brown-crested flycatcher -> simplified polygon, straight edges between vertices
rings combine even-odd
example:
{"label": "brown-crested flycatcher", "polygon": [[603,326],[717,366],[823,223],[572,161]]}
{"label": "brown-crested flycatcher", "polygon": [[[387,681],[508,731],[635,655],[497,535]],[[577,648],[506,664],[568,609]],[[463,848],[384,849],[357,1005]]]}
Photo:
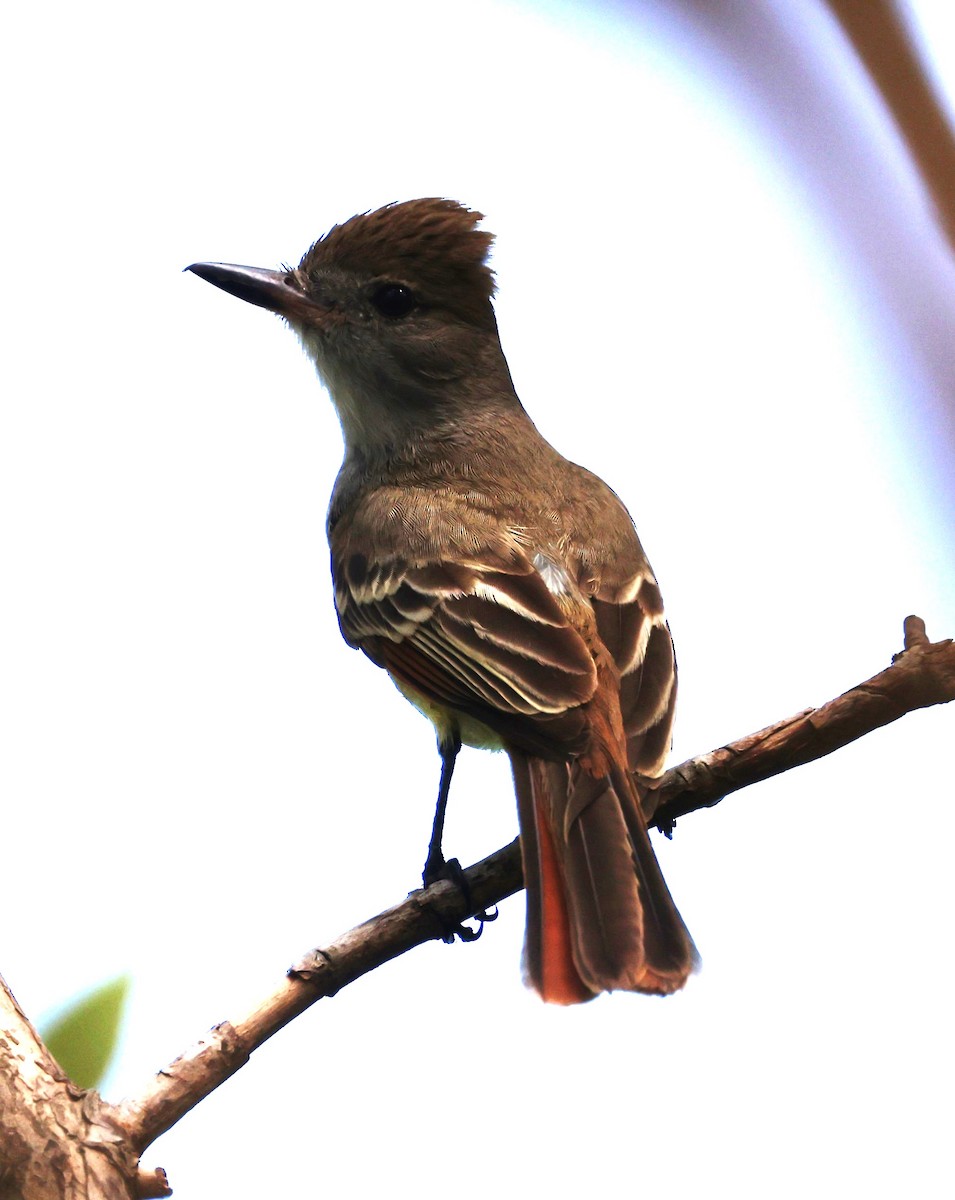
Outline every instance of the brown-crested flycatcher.
{"label": "brown-crested flycatcher", "polygon": [[313,244],[296,268],[277,271],[219,264],[195,264],[188,269],[224,290],[283,316],[301,339],[338,411],[346,446],[327,521],[338,615],[343,637],[385,670],[436,726],[442,765],[439,805],[424,879],[429,883],[444,867],[439,841],[451,772],[460,743],[506,749],[515,778],[527,896],[526,975],[545,1000],[570,1004],[614,988],[666,995],[680,988],[697,962],[695,949],[659,869],[640,808],[640,780],[659,775],[669,748],[676,689],[674,656],[658,587],[624,504],[599,478],[563,458],[542,438],[517,398],[499,339],[492,303],[494,280],[486,259],[493,236],[476,228],[482,215],[444,199],[420,199],[353,217]]}

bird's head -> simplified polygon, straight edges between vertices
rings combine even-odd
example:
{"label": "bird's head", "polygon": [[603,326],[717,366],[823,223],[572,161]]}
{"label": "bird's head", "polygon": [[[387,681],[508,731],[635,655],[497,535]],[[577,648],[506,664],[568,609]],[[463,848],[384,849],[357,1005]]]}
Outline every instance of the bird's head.
{"label": "bird's head", "polygon": [[498,339],[492,302],[495,281],[486,260],[493,237],[477,227],[483,215],[447,199],[420,199],[385,206],[337,225],[312,245],[296,268],[273,270],[212,263],[196,263],[186,269],[244,300],[282,315],[298,335],[335,401],[349,448],[368,450],[376,443],[394,443],[415,428],[460,418],[471,403],[487,403],[492,390],[509,404],[515,398]]}

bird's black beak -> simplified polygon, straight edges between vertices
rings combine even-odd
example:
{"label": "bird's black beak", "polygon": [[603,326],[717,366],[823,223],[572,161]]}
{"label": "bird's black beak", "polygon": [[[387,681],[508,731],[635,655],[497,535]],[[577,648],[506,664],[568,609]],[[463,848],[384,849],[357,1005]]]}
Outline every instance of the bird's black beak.
{"label": "bird's black beak", "polygon": [[288,319],[314,321],[325,311],[305,295],[291,272],[220,263],[195,263],[185,268],[206,281],[249,303],[266,308]]}

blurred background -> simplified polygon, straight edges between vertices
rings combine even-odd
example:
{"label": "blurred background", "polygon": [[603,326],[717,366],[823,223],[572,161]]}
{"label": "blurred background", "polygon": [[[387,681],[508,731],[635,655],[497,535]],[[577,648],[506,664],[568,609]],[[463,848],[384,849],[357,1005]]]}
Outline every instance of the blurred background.
{"label": "blurred background", "polygon": [[[120,1050],[103,1092],[128,1095],[217,1021],[242,1016],[302,953],[399,899],[417,883],[430,825],[438,765],[430,729],[375,668],[340,642],[330,594],[323,514],[342,448],[334,412],[283,324],[180,271],[198,258],[268,266],[294,260],[331,224],[388,201],[443,194],[481,210],[495,235],[501,334],[521,398],[550,441],[606,478],[629,506],[663,587],[682,669],[674,763],[835,695],[887,666],[914,611],[935,640],[955,633],[952,538],[955,521],[955,271],[943,213],[952,146],[945,126],[955,80],[955,16],[945,0],[826,4],[819,0],[325,4],[172,3],[147,8],[95,2],[20,7],[8,17],[0,84],[6,113],[2,398],[0,402],[0,763],[4,888],[0,970],[34,1019],[121,972],[134,981]],[[569,1012],[542,1007],[519,981],[524,899],[513,898],[476,946],[428,946],[323,1002],[256,1053],[249,1065],[146,1153],[145,1164],[166,1166],[177,1197],[549,1194],[812,1196],[941,1195],[949,1139],[952,784],[945,770],[953,712],[936,709],[912,715],[830,757],[686,818],[657,852],[705,963],[683,994],[665,1002],[618,994]],[[455,778],[446,848],[470,863],[517,832],[507,761],[467,750]]]}

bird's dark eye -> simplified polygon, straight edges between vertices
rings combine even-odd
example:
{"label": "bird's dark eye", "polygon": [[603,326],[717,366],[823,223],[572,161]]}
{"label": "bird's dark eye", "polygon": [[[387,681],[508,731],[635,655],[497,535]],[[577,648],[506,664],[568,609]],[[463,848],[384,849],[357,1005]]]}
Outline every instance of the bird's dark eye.
{"label": "bird's dark eye", "polygon": [[371,302],[381,314],[389,318],[399,318],[408,315],[415,306],[416,300],[413,292],[405,285],[393,283],[387,283],[378,287],[371,295]]}

